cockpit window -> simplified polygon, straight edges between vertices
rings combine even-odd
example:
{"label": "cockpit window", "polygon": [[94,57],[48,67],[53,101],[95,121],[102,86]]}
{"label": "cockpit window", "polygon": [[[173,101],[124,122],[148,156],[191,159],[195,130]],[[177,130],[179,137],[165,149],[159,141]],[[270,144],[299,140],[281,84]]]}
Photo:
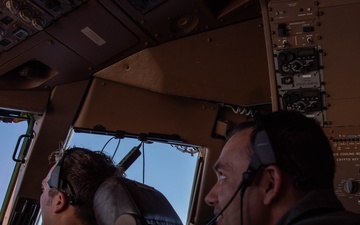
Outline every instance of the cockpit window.
{"label": "cockpit window", "polygon": [[[140,147],[141,154],[129,168],[125,172],[127,178],[141,182],[153,187],[163,193],[172,205],[184,224],[186,224],[195,172],[199,156],[199,147],[183,146],[177,146],[156,142],[144,142]],[[113,158],[115,164],[118,164],[126,155],[132,149],[141,143],[138,139],[132,138],[126,138],[120,139],[105,135],[101,135],[85,133],[75,133],[74,131],[69,139],[67,146],[70,147],[76,146],[90,149],[96,151],[103,151]]]}
{"label": "cockpit window", "polygon": [[0,192],[1,213],[5,212],[6,205],[5,203],[9,201],[5,199],[11,197],[7,193],[11,188],[9,189],[12,178],[13,176],[13,180],[16,180],[16,169],[17,163],[13,159],[13,155],[15,148],[16,144],[18,140],[21,135],[25,134],[28,128],[28,122],[23,120],[19,121],[14,119],[4,120],[3,118],[0,122],[0,169],[1,173]]}

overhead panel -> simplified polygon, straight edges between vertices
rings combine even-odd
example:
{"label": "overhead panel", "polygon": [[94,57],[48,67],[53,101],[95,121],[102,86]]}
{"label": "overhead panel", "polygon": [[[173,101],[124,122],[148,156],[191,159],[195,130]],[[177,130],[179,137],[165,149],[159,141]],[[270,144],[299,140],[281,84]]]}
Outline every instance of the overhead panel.
{"label": "overhead panel", "polygon": [[60,17],[71,12],[75,9],[80,7],[86,0],[83,1],[79,0],[68,1],[64,0],[49,0],[45,1],[39,0],[4,0],[2,4],[0,4],[0,52],[6,51],[20,43],[29,37],[41,31],[47,27]]}
{"label": "overhead panel", "polygon": [[139,42],[138,38],[120,21],[111,14],[96,1],[90,1],[78,9],[76,14],[70,14],[55,23],[45,31],[72,49],[77,53],[94,65],[101,63],[107,60],[125,50],[135,45]]}
{"label": "overhead panel", "polygon": [[205,1],[200,1],[196,0],[190,1],[158,0],[151,1],[131,0],[115,0],[119,7],[123,9],[127,13],[136,21],[138,25],[157,41],[162,43],[163,42],[173,40],[188,35],[210,30],[217,27],[231,24],[237,22],[260,17],[260,8],[258,1],[240,0],[227,0],[221,1],[221,7],[213,7],[216,2],[211,0]]}

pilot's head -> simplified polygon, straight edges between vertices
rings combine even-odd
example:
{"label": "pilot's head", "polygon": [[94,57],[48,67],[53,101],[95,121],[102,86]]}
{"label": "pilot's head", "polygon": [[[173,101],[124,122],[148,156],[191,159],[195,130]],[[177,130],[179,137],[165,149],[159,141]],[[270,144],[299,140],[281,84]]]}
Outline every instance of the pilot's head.
{"label": "pilot's head", "polygon": [[[289,209],[308,193],[312,190],[319,189],[333,189],[333,182],[335,167],[332,151],[327,138],[322,129],[315,120],[308,118],[297,112],[273,112],[256,121],[242,123],[232,131],[214,167],[218,180],[206,197],[206,202],[214,208],[215,215],[221,214],[217,220],[218,224],[239,225],[242,219],[246,225],[259,225],[274,224]],[[231,201],[225,211],[221,212],[229,201]],[[242,204],[239,192],[244,195]],[[239,191],[239,185],[243,181],[242,187]],[[243,218],[240,217],[242,211]]]}

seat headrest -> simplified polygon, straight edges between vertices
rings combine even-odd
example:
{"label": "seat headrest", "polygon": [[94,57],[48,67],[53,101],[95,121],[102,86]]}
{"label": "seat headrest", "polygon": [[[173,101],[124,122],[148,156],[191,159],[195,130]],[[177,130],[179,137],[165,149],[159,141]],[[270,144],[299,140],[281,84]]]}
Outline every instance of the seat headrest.
{"label": "seat headrest", "polygon": [[179,217],[164,195],[152,187],[121,177],[111,177],[104,181],[97,191],[94,198],[94,210],[97,221],[99,225],[183,225]]}

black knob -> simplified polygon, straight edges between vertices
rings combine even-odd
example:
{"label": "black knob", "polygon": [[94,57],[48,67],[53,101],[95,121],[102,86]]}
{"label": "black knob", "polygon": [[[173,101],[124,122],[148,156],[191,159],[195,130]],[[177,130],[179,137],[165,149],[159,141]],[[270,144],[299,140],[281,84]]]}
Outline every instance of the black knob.
{"label": "black knob", "polygon": [[284,101],[287,103],[291,102],[291,96],[288,94],[284,94],[283,98],[283,102]]}
{"label": "black knob", "polygon": [[303,65],[299,62],[297,61],[293,63],[292,66],[292,70],[296,72],[299,72],[301,70],[302,66]]}
{"label": "black knob", "polygon": [[345,183],[343,189],[344,187],[344,191],[349,194],[352,194],[358,191],[358,186],[359,186],[358,182],[355,181],[351,179],[348,179]]}
{"label": "black knob", "polygon": [[282,53],[280,53],[278,57],[280,61],[286,61],[287,59],[287,58],[286,54]]}
{"label": "black knob", "polygon": [[293,93],[292,95],[291,93],[291,102],[294,102],[292,103],[297,102],[300,100],[300,96],[297,94]]}
{"label": "black knob", "polygon": [[288,61],[293,61],[295,58],[295,54],[291,52],[289,52],[288,54],[287,52],[286,59]]}

